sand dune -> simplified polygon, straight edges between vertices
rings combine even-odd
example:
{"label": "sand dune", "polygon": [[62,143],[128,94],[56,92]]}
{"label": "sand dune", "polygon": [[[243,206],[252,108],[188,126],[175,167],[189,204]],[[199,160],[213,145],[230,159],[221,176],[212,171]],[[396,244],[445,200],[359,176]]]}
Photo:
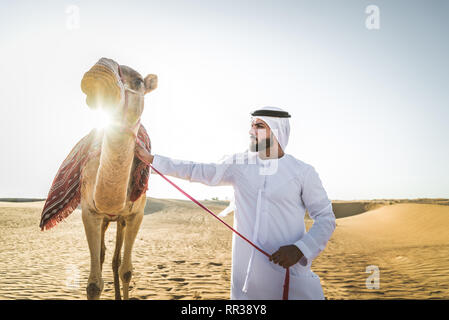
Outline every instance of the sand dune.
{"label": "sand dune", "polygon": [[[449,205],[423,204],[414,200],[380,200],[373,201],[334,201],[337,218],[337,229],[323,252],[313,263],[312,269],[320,276],[326,297],[330,299],[449,298]],[[231,233],[215,219],[188,201],[152,199],[145,210],[146,214],[133,251],[134,276],[131,285],[130,297],[136,299],[229,299],[231,251]],[[85,290],[89,269],[89,253],[79,210],[75,210],[67,220],[51,230],[43,232],[37,228],[44,201],[23,203],[0,202],[0,239],[2,246],[0,253],[0,299],[85,299]],[[115,237],[115,224],[112,224],[106,235],[106,260],[103,273],[105,284],[102,299],[113,299],[113,285],[111,263]],[[380,289],[367,289],[365,282],[369,274],[365,272],[369,265],[378,266],[380,273]],[[217,213],[226,206],[226,202],[208,201],[206,205]],[[232,214],[224,219],[232,224]],[[436,203],[445,204],[446,199],[439,199]],[[307,224],[309,229],[313,221],[308,220]],[[375,208],[366,212],[358,211]]]}
{"label": "sand dune", "polygon": [[[337,219],[337,228],[326,250],[313,262],[313,268],[322,278],[327,298],[344,299],[377,299],[381,298],[396,299],[418,299],[439,298],[448,299],[449,292],[449,207],[440,205],[408,203],[401,203],[386,206],[354,216],[346,218]],[[366,272],[366,267],[371,265],[378,266],[380,273],[380,289],[366,289],[366,279],[370,274]]]}
{"label": "sand dune", "polygon": [[359,236],[368,241],[372,241],[376,242],[383,241],[388,246],[395,246],[396,244],[419,245],[434,245],[446,243],[449,244],[449,207],[445,206],[424,204],[410,204],[403,203],[383,207],[379,209],[368,211],[363,214],[347,218],[338,219],[340,229],[350,229],[355,236]]}
{"label": "sand dune", "polygon": [[389,205],[400,203],[407,203],[428,204],[449,205],[449,199],[432,198],[434,199],[424,198],[419,199],[387,199],[365,200],[355,200],[351,201],[337,200],[332,201],[333,208],[336,218],[342,218],[359,214],[368,211],[376,209],[384,206]]}

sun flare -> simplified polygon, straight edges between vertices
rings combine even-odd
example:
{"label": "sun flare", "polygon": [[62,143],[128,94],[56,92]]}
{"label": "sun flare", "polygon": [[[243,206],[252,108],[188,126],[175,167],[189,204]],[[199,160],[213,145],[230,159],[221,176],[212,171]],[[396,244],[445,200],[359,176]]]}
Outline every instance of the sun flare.
{"label": "sun flare", "polygon": [[93,116],[95,120],[94,119],[95,127],[98,129],[102,129],[106,127],[112,123],[112,118],[110,114],[105,111],[101,109],[100,109],[93,111]]}

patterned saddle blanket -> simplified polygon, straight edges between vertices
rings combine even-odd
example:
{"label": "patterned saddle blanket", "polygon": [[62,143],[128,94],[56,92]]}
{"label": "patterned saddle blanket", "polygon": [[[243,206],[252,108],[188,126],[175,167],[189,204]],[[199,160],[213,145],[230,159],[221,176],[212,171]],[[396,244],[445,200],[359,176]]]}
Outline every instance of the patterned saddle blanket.
{"label": "patterned saddle blanket", "polygon": [[[91,158],[100,154],[102,140],[96,137],[100,133],[100,129],[93,129],[90,133],[81,139],[74,147],[61,165],[53,181],[44,206],[41,216],[40,226],[41,230],[47,230],[53,227],[72,213],[77,207],[81,200],[81,173],[87,161]],[[134,169],[132,173],[130,200],[135,202],[148,188],[149,171],[150,167],[144,163],[136,156],[134,158]],[[140,125],[137,136],[136,142],[143,146],[147,151],[151,151],[151,142],[144,126]]]}

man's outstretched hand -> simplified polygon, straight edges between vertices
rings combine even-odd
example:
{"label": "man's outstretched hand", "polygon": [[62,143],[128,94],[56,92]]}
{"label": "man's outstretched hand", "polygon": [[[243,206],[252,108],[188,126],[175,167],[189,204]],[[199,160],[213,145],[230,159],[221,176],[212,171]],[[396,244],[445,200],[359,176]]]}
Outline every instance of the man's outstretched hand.
{"label": "man's outstretched hand", "polygon": [[150,154],[150,153],[137,143],[136,146],[137,157],[144,162],[148,164],[151,164],[153,161],[154,156]]}
{"label": "man's outstretched hand", "polygon": [[297,263],[303,256],[303,254],[299,248],[295,245],[286,245],[288,246],[283,246],[278,249],[280,250],[278,250],[270,256],[269,260],[276,264],[278,264],[284,268],[288,268],[293,265]]}

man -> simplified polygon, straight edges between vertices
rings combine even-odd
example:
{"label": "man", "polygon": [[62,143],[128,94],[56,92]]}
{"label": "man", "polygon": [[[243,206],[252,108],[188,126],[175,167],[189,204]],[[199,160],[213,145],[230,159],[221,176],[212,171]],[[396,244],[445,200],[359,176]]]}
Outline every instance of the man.
{"label": "man", "polygon": [[[290,131],[289,114],[281,109],[273,107],[266,107],[252,113],[252,121],[249,133],[251,139],[249,152],[233,155],[221,163],[209,164],[175,160],[157,155],[152,156],[143,149],[138,150],[140,156],[150,162],[160,173],[209,185],[233,185],[235,199],[234,228],[271,256],[267,257],[238,236],[233,233],[232,246],[231,299],[282,299],[285,269],[290,267],[289,299],[325,299],[319,277],[310,270],[311,263],[325,247],[335,228],[335,218],[330,201],[314,167],[285,153]],[[314,222],[310,230],[306,232],[304,218],[306,208]]]}

